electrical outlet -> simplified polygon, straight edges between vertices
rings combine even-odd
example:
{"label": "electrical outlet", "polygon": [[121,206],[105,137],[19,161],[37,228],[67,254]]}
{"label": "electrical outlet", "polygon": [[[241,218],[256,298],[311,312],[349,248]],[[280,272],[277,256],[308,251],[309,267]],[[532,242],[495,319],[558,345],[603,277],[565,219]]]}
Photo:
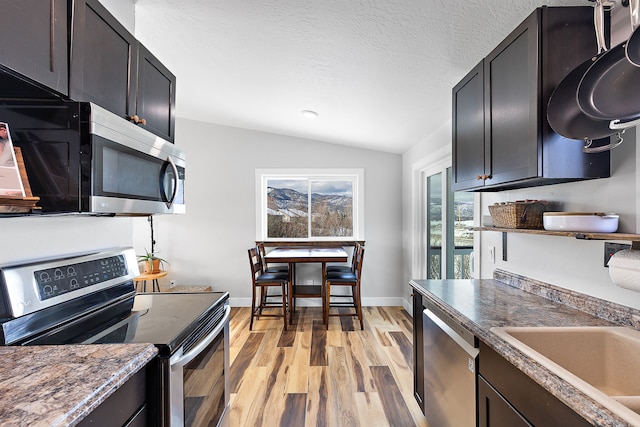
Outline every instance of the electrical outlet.
{"label": "electrical outlet", "polygon": [[495,246],[489,246],[488,248],[489,258],[489,262],[493,264],[495,264],[496,260],[495,255]]}
{"label": "electrical outlet", "polygon": [[170,287],[175,287],[176,285],[176,281],[174,280],[170,280]]}
{"label": "electrical outlet", "polygon": [[631,248],[631,244],[621,244],[617,243],[605,242],[604,245],[604,267],[608,267],[608,263],[611,258],[616,252],[627,249]]}
{"label": "electrical outlet", "polygon": [[306,285],[314,285],[314,279],[307,279],[306,281]]}

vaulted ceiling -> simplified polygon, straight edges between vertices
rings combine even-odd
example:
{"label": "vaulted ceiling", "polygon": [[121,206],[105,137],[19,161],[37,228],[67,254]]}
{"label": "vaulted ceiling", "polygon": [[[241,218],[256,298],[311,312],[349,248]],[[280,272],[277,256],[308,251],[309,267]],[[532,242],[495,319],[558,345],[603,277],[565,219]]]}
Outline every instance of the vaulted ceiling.
{"label": "vaulted ceiling", "polygon": [[[135,0],[136,36],[177,75],[177,116],[196,120],[395,153],[404,153],[451,118],[451,88],[537,6],[544,5],[593,5],[586,0],[344,0]],[[310,120],[300,115],[302,110],[313,110],[320,116]]]}

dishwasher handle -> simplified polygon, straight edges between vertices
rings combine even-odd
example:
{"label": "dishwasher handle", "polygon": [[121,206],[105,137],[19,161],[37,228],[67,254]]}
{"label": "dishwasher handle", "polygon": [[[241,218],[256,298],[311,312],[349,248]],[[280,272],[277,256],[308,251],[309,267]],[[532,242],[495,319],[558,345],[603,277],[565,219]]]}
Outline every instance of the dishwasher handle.
{"label": "dishwasher handle", "polygon": [[471,345],[440,318],[429,309],[425,309],[422,313],[426,316],[432,321],[461,348],[472,358],[475,359],[479,353],[479,349]]}

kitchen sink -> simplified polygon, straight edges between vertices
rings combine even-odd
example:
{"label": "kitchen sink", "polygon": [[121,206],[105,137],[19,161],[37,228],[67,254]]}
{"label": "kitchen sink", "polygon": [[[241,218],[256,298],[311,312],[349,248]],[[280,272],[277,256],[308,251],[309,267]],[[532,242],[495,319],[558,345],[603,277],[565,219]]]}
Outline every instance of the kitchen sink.
{"label": "kitchen sink", "polygon": [[640,425],[640,331],[625,327],[588,326],[584,327],[491,327],[491,331],[581,391],[599,402],[610,410],[634,425]]}

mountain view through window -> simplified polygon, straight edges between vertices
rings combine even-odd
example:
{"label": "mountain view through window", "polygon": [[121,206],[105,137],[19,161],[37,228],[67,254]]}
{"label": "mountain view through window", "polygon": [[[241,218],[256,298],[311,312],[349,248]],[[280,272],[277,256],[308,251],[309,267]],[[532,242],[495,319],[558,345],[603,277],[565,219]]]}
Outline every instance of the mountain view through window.
{"label": "mountain view through window", "polygon": [[353,237],[353,182],[348,180],[277,179],[268,179],[267,184],[267,234],[269,238],[298,238],[321,237]]}

